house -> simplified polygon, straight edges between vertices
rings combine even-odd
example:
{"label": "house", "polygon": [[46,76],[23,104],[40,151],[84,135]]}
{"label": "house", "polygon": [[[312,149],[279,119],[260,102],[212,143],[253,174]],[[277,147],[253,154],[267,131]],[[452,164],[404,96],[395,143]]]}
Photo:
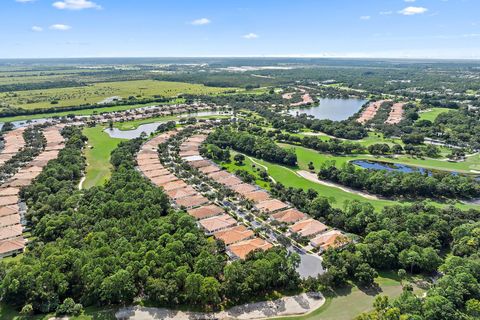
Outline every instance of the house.
{"label": "house", "polygon": [[10,239],[2,241],[0,241],[0,258],[8,257],[9,256],[13,256],[11,255],[22,253],[25,247],[25,240],[22,238],[13,238],[15,239]]}
{"label": "house", "polygon": [[320,234],[313,238],[310,242],[313,247],[319,247],[324,251],[331,247],[337,247],[342,245],[346,243],[346,238],[340,231],[336,230],[330,230],[330,231]]}
{"label": "house", "polygon": [[207,234],[207,235],[211,235],[216,232],[235,226],[237,223],[237,221],[225,213],[224,215],[217,216],[205,219],[199,221],[200,226],[204,229]]}
{"label": "house", "polygon": [[240,179],[232,175],[228,176],[230,177],[226,177],[222,179],[219,179],[217,182],[224,185],[228,187],[230,187],[243,183]]}
{"label": "house", "polygon": [[273,219],[279,222],[288,224],[292,224],[305,219],[308,217],[303,213],[296,209],[291,208],[293,209],[289,209],[281,211],[276,213],[271,216],[272,218]]}
{"label": "house", "polygon": [[179,206],[187,208],[193,208],[208,203],[209,201],[207,198],[197,193],[197,194],[192,195],[187,197],[180,198],[173,201]]}
{"label": "house", "polygon": [[213,205],[207,205],[203,206],[193,209],[187,210],[188,214],[192,216],[198,220],[204,219],[215,216],[221,215],[225,213],[225,212],[221,207],[211,204]]}
{"label": "house", "polygon": [[271,199],[269,194],[266,192],[261,190],[257,190],[243,195],[244,197],[245,198],[254,202],[255,203],[257,203]]}
{"label": "house", "polygon": [[328,230],[328,227],[322,223],[317,220],[313,219],[308,219],[306,220],[300,221],[296,223],[290,227],[290,231],[293,232],[297,233],[304,237],[310,238],[318,234]]}
{"label": "house", "polygon": [[269,199],[271,200],[266,200],[256,204],[257,209],[258,209],[263,212],[271,214],[289,207],[287,204],[279,200],[275,199]]}
{"label": "house", "polygon": [[231,245],[227,247],[228,252],[230,256],[234,258],[241,259],[245,259],[247,255],[251,252],[255,250],[267,250],[272,248],[272,244],[260,238],[257,237],[252,239],[242,241]]}
{"label": "house", "polygon": [[171,190],[165,193],[170,197],[168,198],[170,198],[174,200],[183,198],[197,194],[197,191],[190,186],[186,186],[188,187],[172,190]]}
{"label": "house", "polygon": [[258,188],[250,184],[242,183],[237,185],[231,187],[231,189],[241,195],[245,195],[246,194],[254,191]]}
{"label": "house", "polygon": [[232,244],[252,238],[254,236],[254,232],[253,231],[248,229],[244,226],[243,225],[239,225],[232,228],[221,231],[214,233],[214,237],[223,241],[227,246]]}

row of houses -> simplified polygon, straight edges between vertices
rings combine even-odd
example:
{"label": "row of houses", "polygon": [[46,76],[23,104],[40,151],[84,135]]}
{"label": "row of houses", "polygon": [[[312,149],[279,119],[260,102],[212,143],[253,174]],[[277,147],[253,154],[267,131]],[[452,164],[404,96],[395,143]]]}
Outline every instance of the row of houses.
{"label": "row of houses", "polygon": [[377,113],[383,103],[388,102],[385,100],[378,100],[380,101],[371,102],[367,107],[361,114],[359,118],[356,121],[362,124],[364,124],[369,121],[373,119]]}
{"label": "row of houses", "polygon": [[392,107],[391,108],[389,115],[385,123],[391,125],[400,123],[403,118],[404,110],[405,103],[394,103]]}
{"label": "row of houses", "polygon": [[[223,208],[214,204],[208,204],[186,211],[196,219],[201,227],[207,235],[211,235],[217,239],[221,240],[225,243],[229,257],[243,259],[251,252],[255,250],[267,250],[273,246],[270,242],[256,236],[253,231],[243,225],[239,224],[237,220],[227,214]],[[208,135],[202,134],[198,134],[190,137],[184,142],[180,146],[179,156],[191,166],[196,168],[204,174],[216,175],[221,170],[209,161],[203,159],[200,155],[199,148]],[[233,175],[228,174],[221,178],[224,184],[234,186],[242,183],[242,181]]]}
{"label": "row of houses", "polygon": [[[22,235],[24,230],[22,223],[20,200],[19,194],[21,188],[28,186],[38,176],[49,161],[57,157],[60,149],[64,147],[64,140],[60,133],[62,126],[52,126],[45,129],[43,132],[47,142],[45,149],[34,159],[21,169],[11,178],[0,187],[0,258],[9,256],[23,252],[26,242]],[[8,145],[8,135],[6,143]]]}
{"label": "row of houses", "polygon": [[[183,159],[211,179],[223,185],[232,190],[244,198],[253,202],[255,209],[264,214],[268,215],[269,219],[287,225],[290,235],[297,234],[304,238],[308,238],[312,246],[321,250],[325,250],[330,247],[343,244],[346,238],[340,231],[332,229],[319,221],[311,218],[306,214],[277,199],[272,198],[268,192],[261,190],[258,186],[245,183],[233,174],[221,169],[211,161],[203,159],[199,154],[193,154],[184,152],[182,156],[182,150],[180,153]],[[181,146],[185,146],[185,151],[191,144],[188,141]],[[202,142],[197,139],[194,144],[197,148]]]}
{"label": "row of houses", "polygon": [[[392,103],[392,100],[378,100],[380,101],[370,102],[369,104],[361,114],[359,118],[358,117],[356,121],[362,124],[364,124],[374,118],[378,112],[381,106],[385,103]],[[398,103],[394,103],[391,108],[387,120],[383,123],[392,125],[400,123],[403,118],[404,114],[404,108],[406,104],[402,102]]]}
{"label": "row of houses", "polygon": [[0,166],[2,166],[24,147],[26,143],[23,136],[24,132],[26,128],[19,128],[8,132],[3,135],[4,142],[3,149],[0,150]]}
{"label": "row of houses", "polygon": [[[180,208],[185,208],[190,215],[196,219],[199,226],[207,234],[224,241],[227,247],[227,252],[231,257],[243,259],[250,252],[256,249],[267,249],[273,246],[262,239],[255,237],[253,232],[242,225],[238,225],[237,221],[225,212],[223,208],[211,202],[183,180],[178,178],[174,175],[162,165],[158,157],[157,149],[158,145],[164,143],[172,136],[178,133],[178,131],[172,131],[160,135],[150,140],[143,145],[137,156],[137,161],[140,171],[147,177],[157,186],[163,188],[165,192],[176,206]],[[206,136],[198,135],[189,138],[186,143],[181,146],[182,151],[180,152],[183,157],[199,157],[198,151],[192,153],[194,144],[197,150],[200,143],[204,140]]]}

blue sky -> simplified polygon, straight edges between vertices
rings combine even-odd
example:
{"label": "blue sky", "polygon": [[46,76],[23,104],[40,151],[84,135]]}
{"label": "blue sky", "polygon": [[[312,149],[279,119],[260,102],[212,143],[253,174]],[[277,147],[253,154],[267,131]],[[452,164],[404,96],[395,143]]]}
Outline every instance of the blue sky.
{"label": "blue sky", "polygon": [[0,58],[92,57],[241,56],[306,56],[432,58],[480,58],[480,0],[168,0],[0,0]]}

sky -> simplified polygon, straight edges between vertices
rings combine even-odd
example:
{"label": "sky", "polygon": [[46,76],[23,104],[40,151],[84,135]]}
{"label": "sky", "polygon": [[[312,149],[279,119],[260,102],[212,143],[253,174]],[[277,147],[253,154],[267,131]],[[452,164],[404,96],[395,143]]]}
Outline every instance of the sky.
{"label": "sky", "polygon": [[439,58],[480,59],[480,0],[127,0],[0,0],[0,58],[60,58],[83,57],[214,57],[223,56],[288,57]]}

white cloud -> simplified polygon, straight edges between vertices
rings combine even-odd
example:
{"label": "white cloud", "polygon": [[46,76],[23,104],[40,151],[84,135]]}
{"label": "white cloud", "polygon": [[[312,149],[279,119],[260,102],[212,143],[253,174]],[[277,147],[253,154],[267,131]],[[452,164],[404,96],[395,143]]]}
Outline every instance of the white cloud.
{"label": "white cloud", "polygon": [[371,16],[361,16],[360,19],[363,20],[370,20],[371,18]]}
{"label": "white cloud", "polygon": [[259,38],[259,35],[258,35],[254,33],[248,33],[248,34],[241,36],[245,39],[255,39]]}
{"label": "white cloud", "polygon": [[428,9],[423,7],[416,7],[410,6],[412,7],[407,7],[402,10],[401,9],[398,13],[400,14],[409,16],[410,15],[422,14],[428,11]]}
{"label": "white cloud", "polygon": [[101,9],[101,6],[92,1],[86,0],[66,0],[62,1],[58,1],[52,4],[55,8],[63,10],[73,10],[94,9]]}
{"label": "white cloud", "polygon": [[193,25],[206,25],[211,23],[211,20],[210,20],[206,18],[201,18],[199,19],[194,20],[190,23]]}
{"label": "white cloud", "polygon": [[71,29],[71,26],[63,24],[54,24],[53,26],[52,24],[49,28],[52,30],[66,31]]}
{"label": "white cloud", "polygon": [[39,26],[32,26],[31,30],[35,32],[42,32],[43,30],[43,28]]}

